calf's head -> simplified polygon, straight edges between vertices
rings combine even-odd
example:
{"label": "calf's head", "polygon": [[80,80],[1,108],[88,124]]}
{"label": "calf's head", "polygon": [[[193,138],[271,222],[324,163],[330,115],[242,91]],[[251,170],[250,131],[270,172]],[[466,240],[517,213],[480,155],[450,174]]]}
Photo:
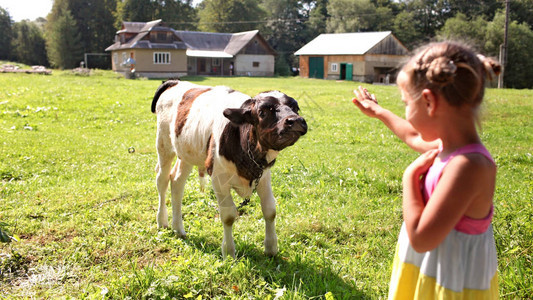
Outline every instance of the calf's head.
{"label": "calf's head", "polygon": [[271,149],[279,151],[294,144],[299,138],[307,132],[307,125],[305,119],[298,114],[299,107],[296,100],[279,91],[262,92],[252,99],[245,101],[240,108],[229,108],[224,111],[224,116],[230,120],[233,125],[239,126],[247,124],[251,125],[253,129],[252,133],[255,137],[263,149]]}

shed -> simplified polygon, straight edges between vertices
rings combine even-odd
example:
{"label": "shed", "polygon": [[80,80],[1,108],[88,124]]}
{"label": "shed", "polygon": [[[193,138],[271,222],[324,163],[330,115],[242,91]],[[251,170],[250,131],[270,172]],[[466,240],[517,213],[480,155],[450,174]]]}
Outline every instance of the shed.
{"label": "shed", "polygon": [[313,78],[343,80],[352,80],[364,82],[377,82],[386,83],[394,81],[399,67],[408,57],[409,50],[389,31],[377,32],[340,33],[332,34],[321,34],[296,52],[295,55],[299,56],[300,76],[308,78]]}
{"label": "shed", "polygon": [[116,32],[115,43],[105,50],[112,52],[112,70],[125,74],[133,70],[142,77],[151,77],[164,78],[188,75],[232,75],[255,76],[273,76],[276,53],[260,34],[258,30],[236,33],[218,33],[183,31],[177,31],[164,25],[161,19],[149,22],[123,22],[122,29]]}

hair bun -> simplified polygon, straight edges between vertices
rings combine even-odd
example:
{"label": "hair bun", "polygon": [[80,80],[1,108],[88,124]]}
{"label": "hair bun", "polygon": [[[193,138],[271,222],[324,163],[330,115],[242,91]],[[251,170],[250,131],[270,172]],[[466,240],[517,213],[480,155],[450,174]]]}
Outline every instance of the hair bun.
{"label": "hair bun", "polygon": [[426,74],[427,79],[432,83],[439,84],[437,85],[444,86],[453,82],[456,73],[457,67],[452,60],[447,57],[439,57],[432,60],[428,67]]}
{"label": "hair bun", "polygon": [[500,63],[491,58],[488,58],[478,53],[478,57],[482,63],[485,69],[488,79],[491,80],[499,75],[502,71],[502,67]]}

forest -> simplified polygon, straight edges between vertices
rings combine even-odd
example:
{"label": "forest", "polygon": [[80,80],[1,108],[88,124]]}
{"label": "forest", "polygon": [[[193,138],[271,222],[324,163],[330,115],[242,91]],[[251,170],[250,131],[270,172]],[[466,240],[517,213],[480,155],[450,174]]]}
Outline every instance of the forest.
{"label": "forest", "polygon": [[[54,0],[53,8],[46,18],[14,22],[6,9],[0,7],[0,59],[32,65],[42,65],[60,69],[68,69],[78,67],[85,53],[103,53],[105,48],[113,43],[115,33],[124,21],[144,22],[161,19],[169,26],[177,30],[217,32],[237,32],[258,29],[277,52],[276,65],[276,75],[288,76],[292,67],[298,67],[298,60],[292,53],[322,33],[390,31],[410,50],[430,41],[450,39],[462,41],[488,56],[499,58],[500,48],[503,44],[506,25],[506,5],[508,1],[508,33],[504,85],[509,88],[533,88],[533,56],[529,55],[533,47],[533,0],[488,0],[472,1],[450,0],[204,0],[198,3],[188,0]],[[94,58],[89,67],[106,69],[110,67],[109,60]]]}

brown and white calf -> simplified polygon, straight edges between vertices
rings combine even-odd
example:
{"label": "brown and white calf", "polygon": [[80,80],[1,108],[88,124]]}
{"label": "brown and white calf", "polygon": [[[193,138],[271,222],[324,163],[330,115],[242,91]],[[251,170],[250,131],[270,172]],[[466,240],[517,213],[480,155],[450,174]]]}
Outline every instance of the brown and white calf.
{"label": "brown and white calf", "polygon": [[[156,143],[158,155],[157,174],[157,187],[159,194],[159,208],[157,214],[157,223],[159,227],[168,227],[168,217],[165,202],[165,194],[171,181],[172,228],[181,238],[186,236],[182,219],[181,206],[185,183],[193,167],[197,165],[201,184],[206,172],[210,175],[212,184],[218,203],[220,217],[224,228],[224,235],[222,243],[222,253],[224,257],[228,255],[235,256],[235,247],[231,228],[237,216],[237,210],[229,190],[233,189],[243,198],[249,198],[255,188],[261,201],[262,210],[265,221],[265,254],[274,256],[278,251],[275,227],[276,208],[271,186],[271,175],[270,170],[280,150],[292,145],[307,132],[307,125],[304,119],[298,115],[299,106],[296,100],[278,91],[263,92],[252,98],[244,94],[222,86],[212,87],[198,85],[188,82],[175,80],[165,82],[157,90],[152,101],[152,112],[157,113],[157,134]],[[172,163],[177,155],[177,160],[173,168]]]}

